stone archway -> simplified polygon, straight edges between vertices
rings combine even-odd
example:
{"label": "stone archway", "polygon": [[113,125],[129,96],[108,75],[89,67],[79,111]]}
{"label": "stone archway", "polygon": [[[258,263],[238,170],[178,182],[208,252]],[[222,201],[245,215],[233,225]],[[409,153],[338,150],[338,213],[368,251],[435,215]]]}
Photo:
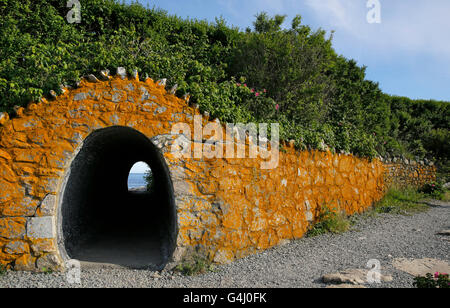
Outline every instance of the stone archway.
{"label": "stone archway", "polygon": [[[134,129],[120,126],[113,126],[94,131],[85,139],[81,148],[70,166],[59,198],[60,202],[58,217],[58,245],[62,256],[66,259],[75,259],[92,263],[115,264],[135,268],[144,268],[163,269],[173,251],[176,240],[177,227],[174,194],[169,169],[162,154],[149,138]],[[144,192],[128,192],[127,182],[128,172],[133,164],[139,161],[145,161],[153,170],[154,182],[151,190]]]}
{"label": "stone archway", "polygon": [[[120,235],[143,234],[159,234],[156,258],[147,262],[152,255],[148,250],[155,251],[155,245],[149,242],[150,249],[139,248],[136,253],[145,256],[133,265],[140,267],[146,264],[159,269],[170,261],[179,237],[175,202],[178,194],[171,184],[172,179],[179,180],[178,176],[173,176],[179,160],[171,158],[168,148],[174,137],[170,133],[170,121],[188,121],[199,111],[189,106],[186,100],[166,92],[164,84],[148,79],[143,83],[137,76],[129,77],[118,75],[114,77],[104,75],[103,82],[92,77],[83,79],[76,89],[65,89],[62,95],[30,103],[26,108],[19,108],[11,119],[8,114],[0,113],[0,264],[19,270],[63,269],[66,259],[83,256],[83,250],[77,250],[84,239],[95,239],[95,235],[103,235],[106,242],[116,240]],[[155,195],[127,194],[126,177],[133,163],[143,161],[152,166],[153,172],[158,172],[159,182],[156,197],[164,202],[165,207],[156,207],[159,213],[147,212],[145,207]],[[86,202],[92,204],[106,199],[106,204],[85,212],[73,210]],[[108,224],[115,219],[132,228],[113,228],[114,223]],[[89,222],[88,215],[93,217],[95,228],[79,229]],[[153,229],[143,227],[143,233],[136,226],[152,225]],[[87,255],[86,261],[96,261],[93,255]],[[111,259],[104,259],[105,263],[121,263]],[[115,211],[108,211],[108,205],[113,203]],[[128,223],[131,219],[140,223]],[[122,200],[123,207],[116,205]],[[119,233],[114,236],[107,231]],[[82,223],[73,223],[80,218]],[[125,190],[124,195],[118,193]]]}

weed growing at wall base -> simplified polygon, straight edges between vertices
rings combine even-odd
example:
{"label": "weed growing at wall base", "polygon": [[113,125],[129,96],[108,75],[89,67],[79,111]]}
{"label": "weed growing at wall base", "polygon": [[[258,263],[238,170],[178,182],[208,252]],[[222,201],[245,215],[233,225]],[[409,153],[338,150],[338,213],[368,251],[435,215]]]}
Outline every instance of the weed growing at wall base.
{"label": "weed growing at wall base", "polygon": [[307,234],[307,236],[311,237],[320,235],[328,233],[343,233],[349,230],[350,225],[350,221],[345,213],[336,209],[326,206],[322,207],[322,208],[318,218],[318,221]]}
{"label": "weed growing at wall base", "polygon": [[175,267],[174,271],[177,272],[181,273],[186,276],[192,276],[196,275],[203,274],[210,271],[214,271],[215,268],[211,261],[204,257],[196,254],[190,258],[185,260]]}
{"label": "weed growing at wall base", "polygon": [[5,275],[7,271],[7,270],[6,266],[0,264],[0,277]]}

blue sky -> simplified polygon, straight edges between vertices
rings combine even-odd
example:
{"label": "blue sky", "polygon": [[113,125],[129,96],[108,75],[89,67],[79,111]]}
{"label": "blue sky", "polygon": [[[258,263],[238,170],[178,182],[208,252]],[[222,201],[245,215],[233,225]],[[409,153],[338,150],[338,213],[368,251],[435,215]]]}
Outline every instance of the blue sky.
{"label": "blue sky", "polygon": [[380,83],[383,92],[415,98],[443,100],[450,101],[450,0],[379,0],[381,7],[381,23],[368,24],[366,17],[370,9],[367,5],[368,0],[138,0],[142,4],[161,8],[173,15],[214,21],[215,17],[223,16],[228,23],[243,29],[251,25],[257,12],[267,11],[270,15],[279,14],[287,15],[286,27],[290,27],[290,22],[295,15],[302,14],[303,22],[315,29],[321,28],[328,31],[335,30],[333,44],[338,53],[355,60],[361,65],[367,66],[367,78]]}
{"label": "blue sky", "polygon": [[130,173],[145,173],[150,169],[148,165],[146,163],[142,162],[136,162],[138,163],[134,164],[130,171]]}

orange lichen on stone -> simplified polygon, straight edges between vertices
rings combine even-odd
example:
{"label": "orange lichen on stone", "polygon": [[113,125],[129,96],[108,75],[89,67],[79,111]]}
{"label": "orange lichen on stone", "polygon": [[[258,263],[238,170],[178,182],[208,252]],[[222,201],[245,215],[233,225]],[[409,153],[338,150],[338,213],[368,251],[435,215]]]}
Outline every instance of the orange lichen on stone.
{"label": "orange lichen on stone", "polygon": [[[131,78],[114,77],[106,81],[89,82],[83,79],[77,89],[67,91],[52,101],[43,100],[31,104],[12,120],[5,113],[0,115],[0,264],[9,264],[20,270],[33,270],[36,264],[46,264],[59,256],[56,239],[27,233],[27,227],[52,222],[46,218],[55,216],[64,178],[74,157],[86,138],[97,129],[118,125],[134,128],[150,138],[164,137],[159,145],[168,165],[173,182],[179,231],[177,242],[178,248],[189,247],[202,251],[214,262],[226,263],[254,252],[272,247],[288,240],[302,237],[311,225],[315,223],[322,208],[331,205],[349,215],[362,212],[382,198],[387,183],[391,183],[391,177],[398,177],[401,168],[384,164],[376,159],[372,161],[351,156],[318,151],[296,151],[292,144],[286,144],[280,154],[278,167],[270,170],[261,169],[262,158],[176,158],[169,149],[180,135],[171,131],[174,124],[181,122],[187,123],[193,140],[194,116],[199,115],[199,110],[188,105],[188,101],[167,93],[164,87],[150,79],[140,82],[136,75]],[[416,182],[432,179],[435,170],[418,165],[412,172]],[[213,123],[203,116],[202,124]],[[246,154],[250,145],[247,139]],[[237,144],[232,146],[236,154]],[[196,147],[191,143],[191,151]]]}

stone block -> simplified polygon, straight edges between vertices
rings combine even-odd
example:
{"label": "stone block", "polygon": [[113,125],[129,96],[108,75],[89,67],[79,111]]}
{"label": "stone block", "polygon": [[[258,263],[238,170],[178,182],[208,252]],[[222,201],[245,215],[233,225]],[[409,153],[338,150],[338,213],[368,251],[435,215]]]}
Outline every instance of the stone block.
{"label": "stone block", "polygon": [[45,216],[52,216],[55,214],[56,202],[56,196],[54,195],[49,195],[51,194],[47,195],[41,203],[39,209],[40,207],[40,215]]}
{"label": "stone block", "polygon": [[56,234],[55,229],[54,217],[46,216],[48,217],[33,217],[28,220],[27,225],[27,237],[34,239],[46,239],[55,238]]}
{"label": "stone block", "polygon": [[19,255],[24,254],[29,252],[29,248],[28,244],[22,241],[21,241],[15,240],[17,241],[12,241],[7,244],[4,248],[4,252],[10,254],[14,254]]}
{"label": "stone block", "polygon": [[28,254],[25,254],[15,260],[14,265],[14,270],[19,271],[35,271],[36,269],[35,258]]}

